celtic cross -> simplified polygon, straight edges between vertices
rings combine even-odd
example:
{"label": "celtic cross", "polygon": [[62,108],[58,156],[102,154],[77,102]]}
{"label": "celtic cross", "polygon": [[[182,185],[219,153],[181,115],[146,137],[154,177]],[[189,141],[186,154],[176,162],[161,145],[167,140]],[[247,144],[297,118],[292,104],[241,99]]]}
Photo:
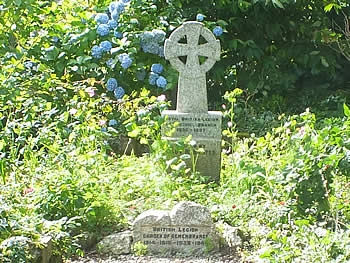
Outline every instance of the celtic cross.
{"label": "celtic cross", "polygon": [[165,58],[170,61],[171,65],[179,72],[177,103],[177,111],[185,113],[202,113],[208,111],[207,98],[206,79],[205,75],[220,58],[220,43],[211,32],[210,30],[204,27],[202,23],[190,21],[185,23],[174,31],[165,42],[165,49],[164,47]]}

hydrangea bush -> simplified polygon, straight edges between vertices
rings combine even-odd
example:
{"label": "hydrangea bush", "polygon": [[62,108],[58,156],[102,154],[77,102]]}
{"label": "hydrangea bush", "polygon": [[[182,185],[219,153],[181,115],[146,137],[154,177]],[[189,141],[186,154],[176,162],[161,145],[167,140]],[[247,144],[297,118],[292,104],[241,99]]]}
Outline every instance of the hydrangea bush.
{"label": "hydrangea bush", "polygon": [[[169,98],[169,90],[176,86],[178,75],[164,58],[163,49],[164,41],[169,34],[185,20],[195,20],[196,13],[185,15],[175,12],[179,7],[179,0],[169,3],[146,1],[126,1],[94,0],[87,2],[82,0],[42,1],[42,6],[33,0],[25,1],[7,1],[0,5],[0,26],[1,32],[0,47],[2,71],[0,75],[2,86],[0,93],[0,100],[4,102],[0,116],[0,150],[18,149],[0,157],[0,170],[5,171],[26,153],[26,149],[43,149],[48,145],[65,145],[65,140],[71,143],[76,134],[76,127],[87,125],[91,133],[97,128],[101,131],[114,129],[113,136],[123,132],[133,134],[125,129],[126,119],[131,122],[136,113],[148,106],[152,108],[158,95],[165,94],[164,98]],[[149,101],[145,97],[142,104],[134,102],[144,89],[149,90]],[[136,106],[122,114],[120,107],[129,103]],[[160,111],[153,111],[152,118],[158,117]],[[77,136],[82,139],[74,142],[78,145],[85,136]],[[216,26],[216,22],[207,26],[212,29]],[[110,120],[117,120],[113,125],[108,125]],[[41,127],[51,125],[49,130]],[[32,144],[27,143],[32,140]]]}
{"label": "hydrangea bush", "polygon": [[[160,16],[159,21],[144,23],[136,10],[141,8],[141,13],[144,17],[147,6],[152,3],[143,3],[141,7],[137,1],[125,1],[120,0],[110,2],[107,7],[98,7],[97,10],[102,10],[105,12],[98,12],[92,15],[92,19],[94,23],[89,24],[90,30],[95,30],[96,36],[91,42],[91,49],[88,53],[92,58],[98,73],[96,77],[100,79],[110,96],[117,95],[116,99],[120,99],[120,92],[115,93],[115,88],[111,88],[108,84],[109,79],[114,79],[121,83],[120,87],[128,94],[133,91],[145,88],[151,89],[157,94],[176,87],[177,74],[164,59],[164,42],[167,36],[175,27],[180,25],[180,20],[175,23],[168,18]],[[217,36],[221,36],[224,30],[219,26],[214,27],[215,23],[207,24],[213,28],[213,33]],[[197,14],[195,18],[199,21],[204,21],[205,16],[202,14]],[[154,10],[159,7],[152,4],[149,10]],[[153,12],[151,11],[147,16],[151,16]]]}
{"label": "hydrangea bush", "polygon": [[[95,38],[89,42],[91,49],[87,51],[87,56],[92,56],[90,61],[94,66],[95,70],[90,74],[98,79],[101,84],[100,90],[100,94],[106,93],[109,97],[121,103],[124,95],[128,95],[135,91],[140,91],[145,88],[151,90],[151,94],[158,95],[174,88],[177,83],[177,72],[173,70],[164,57],[164,42],[166,38],[176,26],[180,25],[180,21],[174,24],[169,18],[164,17],[160,17],[158,21],[141,21],[148,11],[148,16],[152,16],[152,10],[157,7],[153,4],[149,10],[146,9],[148,3],[141,4],[136,1],[124,1],[120,0],[109,2],[107,6],[96,7],[96,13],[92,14],[91,18],[88,24],[89,30],[95,32]],[[213,28],[213,33],[218,36],[222,35],[224,29],[214,23],[207,24]],[[199,21],[204,21],[205,16],[201,14],[197,14],[195,18]],[[137,12],[140,8],[145,10],[141,14]],[[114,114],[111,118],[115,118],[119,114]]]}
{"label": "hydrangea bush", "polygon": [[[137,19],[131,16],[133,9],[132,4],[128,1],[112,1],[103,13],[98,13],[93,16],[95,24],[96,37],[92,42],[93,45],[89,53],[92,57],[94,62],[101,70],[97,76],[102,80],[102,86],[104,86],[108,94],[116,99],[122,99],[125,93],[130,94],[132,91],[139,90],[144,87],[155,89],[155,93],[160,93],[173,87],[175,83],[168,83],[166,71],[163,65],[165,65],[163,46],[166,35],[165,27],[157,28],[150,31],[142,30]],[[147,73],[151,79],[154,78],[151,82],[145,80]],[[130,31],[130,25],[134,26]],[[158,74],[166,73],[162,76]],[[155,78],[153,73],[157,74]],[[151,61],[156,63],[150,63]]]}

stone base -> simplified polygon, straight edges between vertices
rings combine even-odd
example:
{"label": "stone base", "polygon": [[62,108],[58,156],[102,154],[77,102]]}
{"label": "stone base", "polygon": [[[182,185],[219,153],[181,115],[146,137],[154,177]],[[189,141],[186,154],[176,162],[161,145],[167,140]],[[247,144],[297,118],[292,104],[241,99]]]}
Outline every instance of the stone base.
{"label": "stone base", "polygon": [[[167,116],[167,123],[163,126],[162,133],[164,139],[171,140],[175,140],[192,135],[192,140],[196,141],[196,146],[204,149],[204,153],[198,154],[198,156],[195,169],[203,175],[211,178],[211,180],[219,182],[220,178],[221,162],[221,126],[222,116],[221,112],[216,112],[214,111],[206,113],[182,113],[169,110],[161,112],[163,116]],[[192,166],[192,163],[188,161],[188,165]]]}
{"label": "stone base", "polygon": [[133,242],[136,243],[140,242],[147,246],[147,252],[151,254],[174,255],[189,256],[204,255],[211,252],[215,252],[219,250],[219,243],[220,238],[212,221],[210,212],[207,208],[198,204],[191,202],[180,202],[171,211],[163,210],[149,210],[139,215],[135,220],[133,224]]}
{"label": "stone base", "polygon": [[131,252],[132,236],[132,232],[128,230],[123,232],[113,234],[105,237],[97,244],[97,250],[99,254],[107,255],[112,256],[118,256],[124,254],[130,254]]}
{"label": "stone base", "polygon": [[216,140],[204,139],[202,138],[198,139],[194,138],[194,139],[199,147],[203,148],[205,152],[203,154],[199,152],[197,161],[195,165],[195,170],[199,172],[203,175],[209,177],[213,181],[220,182],[221,160],[221,140]]}
{"label": "stone base", "polygon": [[[199,172],[202,175],[209,177],[210,181],[220,182],[221,160],[221,140],[213,140],[202,138],[192,138],[196,143],[196,147],[204,149],[204,153],[195,153],[194,157],[196,160],[195,167],[195,171]],[[192,165],[192,160],[189,158],[186,162],[187,167],[193,168]],[[179,138],[162,138],[167,140],[174,141]]]}

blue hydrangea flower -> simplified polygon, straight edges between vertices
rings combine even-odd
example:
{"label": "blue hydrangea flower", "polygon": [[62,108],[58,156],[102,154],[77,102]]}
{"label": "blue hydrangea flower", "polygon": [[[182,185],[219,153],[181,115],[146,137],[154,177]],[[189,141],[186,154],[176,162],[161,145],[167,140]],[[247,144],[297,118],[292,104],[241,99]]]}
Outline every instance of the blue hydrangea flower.
{"label": "blue hydrangea flower", "polygon": [[56,36],[55,35],[52,39],[52,40],[54,43],[58,43],[60,40],[60,38]]}
{"label": "blue hydrangea flower", "polygon": [[165,56],[164,53],[164,46],[159,46],[158,50],[158,54],[160,57],[164,57]]}
{"label": "blue hydrangea flower", "polygon": [[117,88],[118,84],[116,79],[115,78],[112,78],[108,79],[106,86],[107,90],[109,91],[113,91]]}
{"label": "blue hydrangea flower", "polygon": [[97,34],[101,36],[107,36],[109,33],[109,28],[108,24],[99,24],[97,28]]}
{"label": "blue hydrangea flower", "polygon": [[140,44],[142,49],[145,53],[149,53],[154,54],[161,56],[165,56],[164,55],[163,47],[160,46],[160,43],[164,41],[166,34],[165,32],[161,30],[156,29],[151,31],[146,31],[141,34],[140,35]]}
{"label": "blue hydrangea flower", "polygon": [[154,33],[150,31],[146,31],[144,32],[140,35],[141,41],[147,42],[152,40],[154,37]]}
{"label": "blue hydrangea flower", "polygon": [[114,119],[111,119],[108,124],[110,126],[114,126],[118,124],[118,121]]}
{"label": "blue hydrangea flower", "polygon": [[149,84],[152,85],[156,85],[156,82],[159,77],[159,75],[153,72],[151,72],[149,76]]}
{"label": "blue hydrangea flower", "polygon": [[122,68],[126,69],[129,68],[132,63],[132,60],[128,54],[124,53],[118,56],[118,59],[121,64]]}
{"label": "blue hydrangea flower", "polygon": [[115,20],[112,19],[108,21],[109,28],[112,30],[112,29],[116,29],[118,26],[118,22]]}
{"label": "blue hydrangea flower", "polygon": [[146,70],[143,68],[139,69],[136,73],[136,76],[137,80],[142,81],[145,79],[146,75]]}
{"label": "blue hydrangea flower", "polygon": [[150,53],[145,49],[149,49],[148,46],[153,45],[155,44],[157,47],[157,43],[155,43],[154,39],[153,41],[154,35],[155,34],[149,31],[146,31],[141,34],[140,35],[140,42],[141,46],[144,51],[145,52]]}
{"label": "blue hydrangea flower", "polygon": [[161,74],[163,70],[163,66],[161,64],[157,63],[158,64],[152,64],[151,69],[152,72],[159,74]]}
{"label": "blue hydrangea flower", "polygon": [[167,80],[162,76],[160,76],[156,81],[156,86],[160,87],[161,88],[165,88],[167,84]]}
{"label": "blue hydrangea flower", "polygon": [[196,20],[201,22],[202,21],[204,20],[204,15],[199,13],[198,15],[197,13]]}
{"label": "blue hydrangea flower", "polygon": [[213,34],[218,37],[219,35],[220,37],[223,33],[223,30],[220,26],[216,26],[213,30]]}
{"label": "blue hydrangea flower", "polygon": [[102,47],[100,47],[96,45],[94,45],[91,50],[91,53],[93,57],[98,59],[102,57],[102,52],[103,52],[101,48]]}
{"label": "blue hydrangea flower", "polygon": [[95,17],[95,21],[99,24],[107,24],[109,20],[109,18],[107,14],[103,13],[98,13]]}
{"label": "blue hydrangea flower", "polygon": [[116,99],[121,99],[125,94],[125,92],[123,88],[121,87],[117,87],[114,91],[114,95]]}
{"label": "blue hydrangea flower", "polygon": [[141,43],[141,47],[142,49],[145,53],[149,53],[158,55],[159,53],[159,45],[156,43],[144,43],[146,44]]}
{"label": "blue hydrangea flower", "polygon": [[114,31],[114,36],[119,39],[120,39],[124,36],[123,35],[122,33],[118,31]]}
{"label": "blue hydrangea flower", "polygon": [[115,10],[114,10],[111,12],[111,16],[113,20],[118,21],[119,19],[120,14]]}
{"label": "blue hydrangea flower", "polygon": [[125,9],[125,4],[123,2],[119,1],[117,3],[116,2],[115,11],[116,9],[119,14],[121,14]]}
{"label": "blue hydrangea flower", "polygon": [[111,42],[110,42],[107,40],[103,41],[100,43],[100,48],[101,48],[103,52],[108,52],[112,49],[112,45]]}
{"label": "blue hydrangea flower", "polygon": [[111,58],[106,61],[106,65],[110,68],[114,68],[115,64],[115,60]]}
{"label": "blue hydrangea flower", "polygon": [[111,16],[114,20],[118,20],[120,15],[125,9],[125,4],[123,2],[119,1],[117,2],[112,2],[109,6],[109,10],[111,14]]}
{"label": "blue hydrangea flower", "polygon": [[155,29],[153,30],[152,31],[153,35],[154,33],[154,42],[155,40],[158,44],[159,43],[165,40],[166,33],[163,30]]}
{"label": "blue hydrangea flower", "polygon": [[116,8],[116,2],[111,2],[109,5],[109,12],[112,13]]}

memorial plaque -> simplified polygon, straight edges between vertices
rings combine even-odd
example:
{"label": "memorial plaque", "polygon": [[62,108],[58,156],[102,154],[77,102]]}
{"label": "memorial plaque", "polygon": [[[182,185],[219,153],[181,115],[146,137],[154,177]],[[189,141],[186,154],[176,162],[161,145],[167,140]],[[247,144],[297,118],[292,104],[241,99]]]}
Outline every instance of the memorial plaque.
{"label": "memorial plaque", "polygon": [[193,202],[180,202],[171,211],[157,210],[150,210],[143,213],[136,218],[133,227],[133,237],[134,243],[141,242],[147,246],[147,252],[154,254],[172,254],[193,255],[207,253],[218,250],[219,237],[213,224],[209,210],[205,207]]}
{"label": "memorial plaque", "polygon": [[[172,127],[172,124],[177,123],[179,124],[175,127],[175,131],[170,135],[175,138],[182,137],[186,137],[190,134],[195,138],[211,138],[209,139],[221,138],[221,120],[222,116],[221,112],[196,113],[191,114],[189,113],[180,113],[175,111],[167,110],[162,113],[167,116],[167,122],[171,125],[168,127]],[[163,130],[163,135],[170,131]]]}
{"label": "memorial plaque", "polygon": [[[167,110],[162,112],[162,116],[167,116],[167,123],[172,124],[177,123],[173,133],[169,135],[169,131],[167,127],[163,127],[162,133],[164,138],[168,140],[175,140],[192,135],[192,139],[196,141],[197,145],[204,149],[205,153],[200,155],[197,160],[195,169],[202,174],[212,178],[212,180],[219,181],[220,177],[221,163],[221,122],[222,116],[221,112],[208,111],[206,83],[206,73],[215,63],[220,57],[220,43],[211,32],[210,30],[204,27],[202,23],[190,21],[186,22],[172,33],[165,43],[165,58],[169,60],[171,64],[179,73],[177,101],[176,111]],[[205,61],[201,63],[199,57],[205,57]],[[186,60],[180,59],[186,56]],[[205,44],[201,39],[204,39]]]}

